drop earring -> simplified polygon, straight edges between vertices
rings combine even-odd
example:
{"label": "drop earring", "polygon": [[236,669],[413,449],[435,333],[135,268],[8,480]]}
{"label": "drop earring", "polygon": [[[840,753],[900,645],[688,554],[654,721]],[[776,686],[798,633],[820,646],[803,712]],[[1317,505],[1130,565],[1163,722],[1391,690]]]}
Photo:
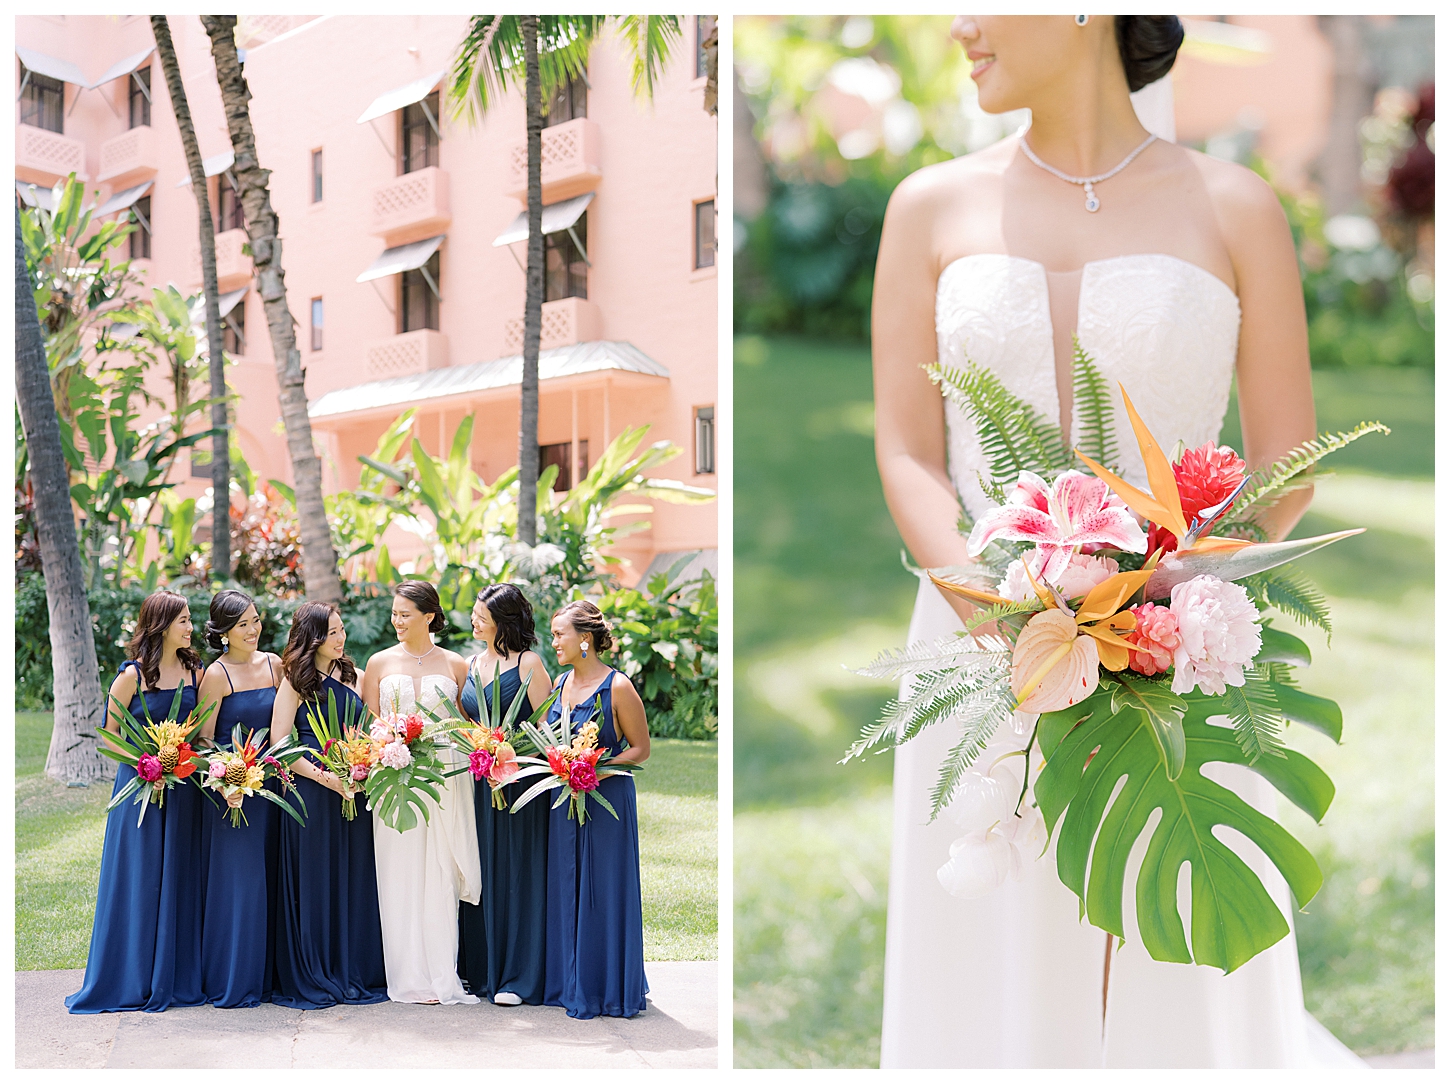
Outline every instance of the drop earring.
{"label": "drop earring", "polygon": [[589,645],[587,641],[581,641],[581,655],[587,659],[589,649]]}
{"label": "drop earring", "polygon": [[230,644],[229,638],[226,636],[222,636],[221,641],[223,645],[224,650],[229,650]]}
{"label": "drop earring", "polygon": [[1086,26],[1089,19],[1089,15],[1077,15],[1073,17],[1077,26],[1082,27]]}

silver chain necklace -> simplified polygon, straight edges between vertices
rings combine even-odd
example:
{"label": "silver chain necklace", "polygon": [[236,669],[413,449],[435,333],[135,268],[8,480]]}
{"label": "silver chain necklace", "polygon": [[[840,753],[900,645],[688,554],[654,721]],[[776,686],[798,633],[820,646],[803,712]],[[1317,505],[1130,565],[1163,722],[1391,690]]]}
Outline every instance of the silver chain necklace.
{"label": "silver chain necklace", "polygon": [[399,644],[403,651],[416,661],[420,669],[422,665],[422,660],[431,655],[436,648],[436,645],[434,645],[421,655],[414,655],[401,643]]}
{"label": "silver chain necklace", "polygon": [[1078,177],[1067,174],[1041,160],[1032,150],[1026,139],[1026,130],[1023,130],[1020,146],[1029,160],[1034,164],[1060,179],[1083,187],[1086,198],[1085,209],[1090,213],[1099,210],[1101,203],[1094,191],[1094,185],[1112,177],[1124,169],[1158,137],[1151,132],[1144,141],[1111,170],[1091,177]]}

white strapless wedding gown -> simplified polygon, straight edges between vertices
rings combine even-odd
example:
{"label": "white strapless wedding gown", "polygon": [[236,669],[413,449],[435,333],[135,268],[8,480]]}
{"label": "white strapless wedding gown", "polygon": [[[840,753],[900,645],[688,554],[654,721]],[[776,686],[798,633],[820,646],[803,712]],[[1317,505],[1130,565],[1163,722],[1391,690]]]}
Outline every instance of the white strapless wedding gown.
{"label": "white strapless wedding gown", "polygon": [[[1149,836],[1141,837],[1130,861],[1125,898],[1127,945],[1113,955],[1106,1009],[1103,1004],[1104,932],[1078,919],[1078,900],[1055,876],[1055,849],[986,897],[969,901],[950,896],[936,878],[961,832],[947,811],[929,824],[929,796],[938,768],[956,737],[945,723],[927,729],[896,752],[881,1064],[883,1068],[1265,1068],[1363,1064],[1305,1013],[1294,933],[1228,976],[1210,967],[1155,962],[1136,938],[1133,885]],[[1163,255],[1132,255],[1091,262],[1080,273],[1077,336],[1113,389],[1119,458],[1125,477],[1146,490],[1146,477],[1117,387],[1120,380],[1163,449],[1218,440],[1237,357],[1240,312],[1236,296],[1222,280],[1194,264]],[[939,359],[945,365],[973,361],[992,370],[1010,390],[1048,419],[1060,418],[1047,275],[1037,262],[1003,255],[975,255],[951,263],[940,276],[935,304]],[[950,477],[967,509],[977,517],[989,506],[976,477],[988,467],[971,421],[949,403],[945,404]],[[952,610],[929,583],[919,590],[908,640],[930,642],[961,627]],[[1205,771],[1271,815],[1277,798],[1270,784],[1246,769],[1215,764]],[[1291,896],[1277,869],[1245,840],[1234,849],[1258,872],[1292,924]]]}
{"label": "white strapless wedding gown", "polygon": [[[385,967],[390,1000],[411,1003],[476,1004],[479,999],[465,991],[457,972],[459,900],[477,905],[481,891],[481,875],[470,776],[466,773],[447,779],[437,804],[425,798],[430,819],[401,834],[374,817],[375,854]],[[421,694],[416,696],[413,676],[398,673],[381,678],[379,698],[382,713],[411,711],[417,702],[430,709],[457,697],[457,684],[440,674],[423,676]],[[449,765],[454,754],[439,747]]]}

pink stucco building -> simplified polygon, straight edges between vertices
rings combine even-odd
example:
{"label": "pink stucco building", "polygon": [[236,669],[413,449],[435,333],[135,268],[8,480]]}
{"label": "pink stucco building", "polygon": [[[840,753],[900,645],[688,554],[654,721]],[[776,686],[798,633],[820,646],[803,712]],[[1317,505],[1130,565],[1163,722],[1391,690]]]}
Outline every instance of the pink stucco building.
{"label": "pink stucco building", "polygon": [[[416,434],[434,454],[467,413],[474,413],[473,464],[487,482],[517,462],[524,245],[525,128],[522,92],[514,92],[476,123],[450,117],[443,78],[468,23],[462,15],[243,16],[240,31],[258,146],[280,222],[289,305],[296,318],[314,429],[329,490],[356,483],[360,456],[403,409],[416,408]],[[697,17],[690,16],[651,103],[634,96],[626,54],[610,29],[592,51],[586,79],[552,102],[542,145],[548,267],[540,371],[540,456],[561,466],[561,485],[591,465],[626,425],[650,424],[649,440],[671,439],[685,453],[653,473],[715,490],[717,287],[714,256],[716,120],[704,111]],[[71,170],[86,178],[101,208],[146,220],[132,250],[147,282],[200,292],[197,210],[147,16],[18,16],[16,180],[48,186]],[[232,157],[208,40],[196,16],[172,16],[171,28],[210,182],[221,280],[241,450],[259,477],[289,479],[271,348],[227,171]],[[716,505],[655,505],[651,528],[619,546],[635,576],[687,550],[714,567]],[[183,482],[183,494],[198,495],[209,482],[200,477]]]}

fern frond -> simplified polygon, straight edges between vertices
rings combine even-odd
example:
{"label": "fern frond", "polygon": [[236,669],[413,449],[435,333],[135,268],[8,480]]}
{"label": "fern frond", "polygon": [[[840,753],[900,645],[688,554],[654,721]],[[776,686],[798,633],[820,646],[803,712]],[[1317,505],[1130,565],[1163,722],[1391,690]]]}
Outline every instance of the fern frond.
{"label": "fern frond", "polygon": [[886,704],[877,720],[865,725],[841,762],[846,763],[883,744],[894,746],[904,743],[929,725],[967,710],[972,699],[997,689],[1009,680],[1008,663],[1002,662],[999,667],[983,672],[964,672],[960,670],[944,670],[921,675],[906,698],[894,699]]}
{"label": "fern frond", "polygon": [[1063,444],[1058,427],[1042,418],[1024,401],[1009,392],[997,377],[986,369],[969,362],[965,368],[930,366],[927,370],[930,379],[974,422],[982,451],[989,461],[993,482],[1000,486],[1015,482],[1021,471],[1026,470],[1048,476],[1069,466],[1070,452]]}
{"label": "fern frond", "polygon": [[1297,688],[1297,680],[1293,673],[1293,667],[1283,662],[1260,662],[1254,664],[1254,669],[1264,680],[1276,685]]}
{"label": "fern frond", "polygon": [[1091,358],[1083,349],[1074,333],[1073,342],[1073,376],[1075,417],[1080,420],[1081,447],[1086,454],[1111,470],[1118,471],[1114,418],[1111,389]]}
{"label": "fern frond", "polygon": [[1285,757],[1282,736],[1284,723],[1277,696],[1271,684],[1256,669],[1244,672],[1244,683],[1243,687],[1227,686],[1224,699],[1234,725],[1237,742],[1251,765],[1266,755]]}
{"label": "fern frond", "polygon": [[1348,432],[1331,433],[1327,432],[1291,450],[1274,463],[1253,473],[1249,484],[1230,510],[1230,518],[1240,520],[1249,508],[1268,497],[1282,492],[1321,459],[1372,432],[1388,434],[1392,431],[1379,422],[1362,422]]}
{"label": "fern frond", "polygon": [[952,749],[939,771],[937,781],[932,791],[930,819],[934,820],[951,801],[965,773],[979,756],[1002,722],[1010,718],[1015,707],[1015,699],[1008,688],[998,688],[978,714],[964,720],[964,731],[962,737]]}
{"label": "fern frond", "polygon": [[1044,607],[1039,600],[1034,599],[1030,602],[1013,602],[980,607],[964,624],[966,631],[971,632],[982,625],[996,620],[1041,612]]}
{"label": "fern frond", "polygon": [[[977,478],[979,486],[987,499],[997,505],[1006,504],[1007,496],[1004,486],[990,479],[984,478],[981,473],[977,471]],[[965,533],[970,533],[970,528]]]}
{"label": "fern frond", "polygon": [[1239,581],[1257,606],[1271,606],[1304,625],[1314,625],[1332,636],[1332,629],[1327,601],[1312,580],[1303,571],[1286,564],[1246,577]]}
{"label": "fern frond", "polygon": [[983,651],[966,636],[953,634],[934,641],[921,641],[899,650],[885,650],[868,665],[852,671],[861,676],[885,680],[897,680],[903,677],[930,671],[961,667],[977,670],[991,664],[991,655]]}

